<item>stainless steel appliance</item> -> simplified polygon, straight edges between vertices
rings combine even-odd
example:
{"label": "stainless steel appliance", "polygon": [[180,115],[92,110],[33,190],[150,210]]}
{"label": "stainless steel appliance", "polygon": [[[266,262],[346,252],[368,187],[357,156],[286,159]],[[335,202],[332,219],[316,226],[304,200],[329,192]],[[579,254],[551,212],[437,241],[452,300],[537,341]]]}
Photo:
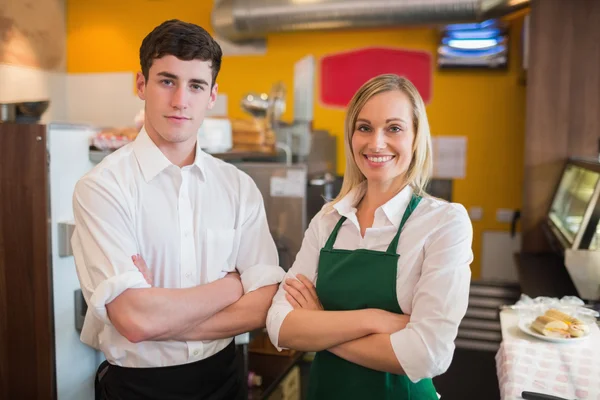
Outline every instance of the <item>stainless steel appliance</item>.
{"label": "stainless steel appliance", "polygon": [[50,102],[46,100],[42,101],[27,102],[13,103],[8,103],[0,104],[0,122],[34,123],[39,122],[43,113],[48,109]]}
{"label": "stainless steel appliance", "polygon": [[305,164],[288,165],[284,163],[277,163],[243,162],[235,164],[239,169],[245,172],[254,180],[262,194],[270,230],[278,249],[281,267],[286,270],[290,268],[300,248],[307,225],[306,190],[307,186],[307,168]]}

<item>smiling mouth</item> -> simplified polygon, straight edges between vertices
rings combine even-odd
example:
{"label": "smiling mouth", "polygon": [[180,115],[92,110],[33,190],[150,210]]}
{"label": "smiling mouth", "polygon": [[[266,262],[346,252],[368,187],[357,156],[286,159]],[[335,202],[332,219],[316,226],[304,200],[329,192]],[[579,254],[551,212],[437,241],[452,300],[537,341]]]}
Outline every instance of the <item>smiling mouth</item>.
{"label": "smiling mouth", "polygon": [[362,155],[369,161],[375,163],[384,163],[389,161],[393,159],[396,156],[391,155],[377,156],[372,156]]}

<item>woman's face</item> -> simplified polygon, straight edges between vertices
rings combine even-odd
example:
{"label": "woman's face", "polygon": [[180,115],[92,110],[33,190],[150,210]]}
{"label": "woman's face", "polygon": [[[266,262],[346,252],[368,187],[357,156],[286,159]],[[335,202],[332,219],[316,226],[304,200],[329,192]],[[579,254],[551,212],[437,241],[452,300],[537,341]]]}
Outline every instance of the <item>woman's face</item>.
{"label": "woman's face", "polygon": [[380,93],[369,99],[359,113],[352,138],[352,149],[354,158],[358,167],[369,183],[388,184],[405,175],[411,162],[414,137],[415,133],[413,127],[412,106],[408,97],[405,93],[396,90]]}

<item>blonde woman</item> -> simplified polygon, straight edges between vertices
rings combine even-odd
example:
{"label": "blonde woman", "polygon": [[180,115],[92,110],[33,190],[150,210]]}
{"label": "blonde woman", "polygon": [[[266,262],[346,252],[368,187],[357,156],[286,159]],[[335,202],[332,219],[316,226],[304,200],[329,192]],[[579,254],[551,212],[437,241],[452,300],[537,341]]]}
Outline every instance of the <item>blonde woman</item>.
{"label": "blonde woman", "polygon": [[267,327],[271,341],[277,347],[317,352],[310,374],[309,399],[328,400],[402,399],[425,400],[438,398],[431,378],[446,371],[452,359],[458,326],[466,311],[471,272],[472,252],[472,228],[465,207],[428,196],[424,191],[432,168],[430,131],[423,101],[413,84],[405,78],[387,74],[372,78],[358,90],[348,106],[345,137],[346,171],[340,195],[322,209],[310,223],[296,260],[278,291],[268,314]]}

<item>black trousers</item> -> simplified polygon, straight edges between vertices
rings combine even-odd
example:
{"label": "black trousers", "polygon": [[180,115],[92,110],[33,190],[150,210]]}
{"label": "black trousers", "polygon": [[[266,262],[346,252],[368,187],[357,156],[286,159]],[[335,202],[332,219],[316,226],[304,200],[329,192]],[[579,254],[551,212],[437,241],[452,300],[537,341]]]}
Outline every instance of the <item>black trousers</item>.
{"label": "black trousers", "polygon": [[206,359],[187,364],[166,367],[146,368],[129,368],[112,365],[105,361],[100,366],[97,371],[95,385],[96,400],[242,400],[243,395],[242,384],[242,375],[236,357],[234,341],[224,349],[218,353]]}

